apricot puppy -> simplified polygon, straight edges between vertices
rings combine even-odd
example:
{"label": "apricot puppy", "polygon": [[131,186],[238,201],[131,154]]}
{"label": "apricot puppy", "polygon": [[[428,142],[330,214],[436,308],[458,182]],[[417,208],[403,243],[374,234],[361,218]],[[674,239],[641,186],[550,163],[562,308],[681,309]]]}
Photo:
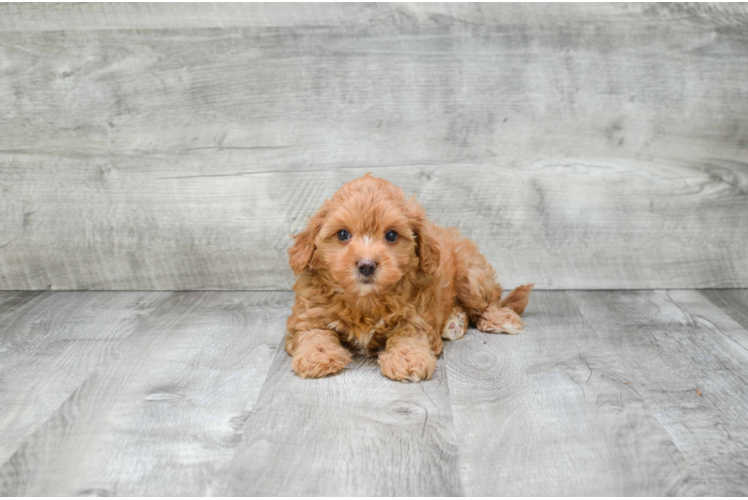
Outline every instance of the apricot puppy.
{"label": "apricot puppy", "polygon": [[285,348],[291,357],[293,370],[303,378],[322,377],[339,372],[352,360],[352,350],[371,356],[376,355],[383,374],[394,380],[415,382],[433,377],[443,338],[454,340],[462,338],[471,322],[483,332],[517,334],[524,328],[520,316],[526,307],[533,285],[519,286],[502,300],[502,288],[495,280],[495,272],[473,242],[461,236],[457,229],[440,227],[430,222],[414,197],[408,200],[401,189],[387,181],[367,175],[344,185],[317,211],[289,249],[289,262],[296,276],[294,305],[288,321]]}

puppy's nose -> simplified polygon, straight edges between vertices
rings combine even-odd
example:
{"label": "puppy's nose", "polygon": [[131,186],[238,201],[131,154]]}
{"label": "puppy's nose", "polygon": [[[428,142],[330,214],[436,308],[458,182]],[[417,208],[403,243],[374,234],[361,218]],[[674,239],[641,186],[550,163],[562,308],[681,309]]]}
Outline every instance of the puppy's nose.
{"label": "puppy's nose", "polygon": [[359,273],[367,277],[373,274],[378,264],[374,261],[369,259],[365,259],[360,261],[359,261],[357,265]]}

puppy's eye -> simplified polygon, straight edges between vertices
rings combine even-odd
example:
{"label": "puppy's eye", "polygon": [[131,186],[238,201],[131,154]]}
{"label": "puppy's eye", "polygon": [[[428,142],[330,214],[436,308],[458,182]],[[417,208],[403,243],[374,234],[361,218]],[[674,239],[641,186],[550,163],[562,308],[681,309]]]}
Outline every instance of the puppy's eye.
{"label": "puppy's eye", "polygon": [[338,231],[337,236],[340,241],[346,241],[350,239],[350,234],[347,230],[343,229],[342,229]]}
{"label": "puppy's eye", "polygon": [[385,235],[385,239],[390,242],[396,242],[398,238],[398,234],[393,230],[388,230]]}

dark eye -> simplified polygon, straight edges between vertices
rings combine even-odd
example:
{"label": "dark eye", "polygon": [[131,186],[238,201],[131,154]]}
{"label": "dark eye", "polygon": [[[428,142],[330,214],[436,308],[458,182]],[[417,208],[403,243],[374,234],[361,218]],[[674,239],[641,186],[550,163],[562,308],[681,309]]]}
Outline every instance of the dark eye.
{"label": "dark eye", "polygon": [[350,234],[347,230],[343,229],[342,229],[338,231],[337,236],[340,241],[346,241],[350,239]]}
{"label": "dark eye", "polygon": [[398,238],[398,234],[393,230],[388,230],[385,235],[385,239],[390,242],[396,242]]}

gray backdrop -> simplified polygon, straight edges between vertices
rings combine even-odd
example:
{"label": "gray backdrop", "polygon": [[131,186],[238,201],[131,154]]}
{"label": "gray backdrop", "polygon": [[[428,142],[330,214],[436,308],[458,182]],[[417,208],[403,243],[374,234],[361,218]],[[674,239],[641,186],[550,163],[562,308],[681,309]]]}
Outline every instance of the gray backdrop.
{"label": "gray backdrop", "polygon": [[418,194],[433,221],[457,226],[479,243],[507,287],[530,281],[545,289],[748,287],[748,9],[747,5],[561,4],[222,4],[5,4],[0,9],[0,289],[288,289],[293,280],[284,249],[314,209],[343,183],[370,171]]}

